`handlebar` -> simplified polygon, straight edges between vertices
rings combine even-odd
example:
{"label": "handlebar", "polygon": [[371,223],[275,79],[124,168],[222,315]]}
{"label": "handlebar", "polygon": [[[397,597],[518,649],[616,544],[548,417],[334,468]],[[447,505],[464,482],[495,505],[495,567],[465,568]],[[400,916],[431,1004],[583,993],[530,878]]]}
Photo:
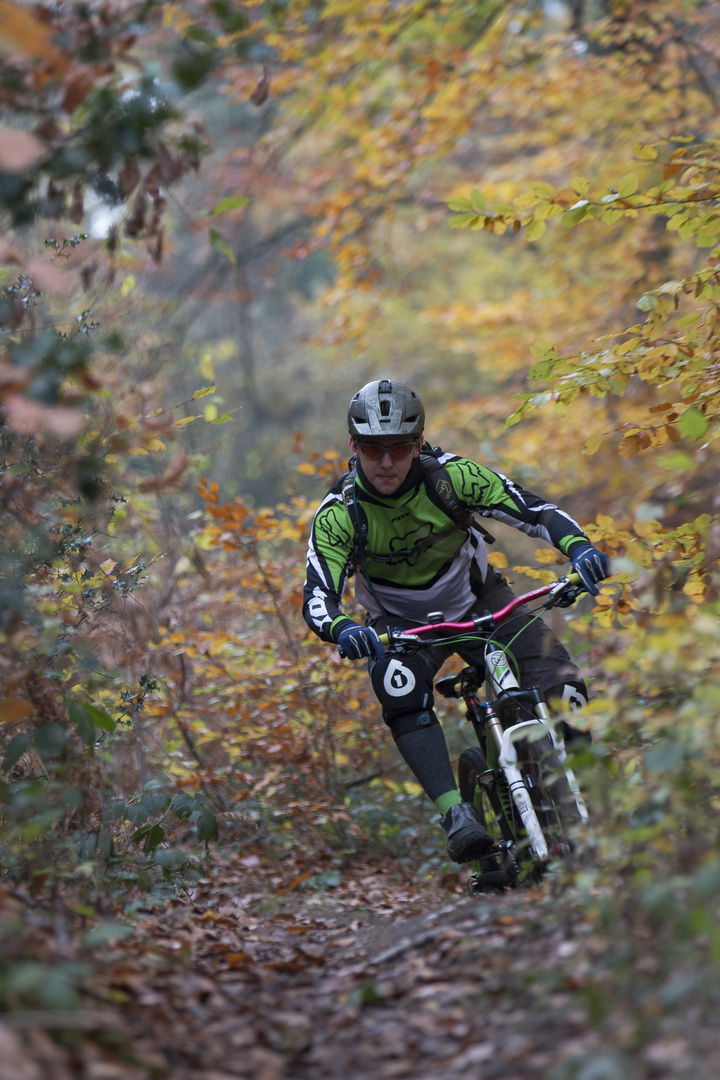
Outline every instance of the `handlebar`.
{"label": "handlebar", "polygon": [[409,629],[396,629],[390,628],[388,633],[379,635],[380,642],[384,645],[388,645],[395,640],[412,640],[440,632],[465,633],[488,633],[505,622],[518,607],[544,597],[550,597],[550,602],[544,606],[551,607],[566,593],[570,596],[573,589],[578,593],[583,591],[580,575],[573,572],[546,585],[515,598],[504,607],[493,613],[488,612],[483,615],[473,615],[470,620],[459,622],[436,622]]}

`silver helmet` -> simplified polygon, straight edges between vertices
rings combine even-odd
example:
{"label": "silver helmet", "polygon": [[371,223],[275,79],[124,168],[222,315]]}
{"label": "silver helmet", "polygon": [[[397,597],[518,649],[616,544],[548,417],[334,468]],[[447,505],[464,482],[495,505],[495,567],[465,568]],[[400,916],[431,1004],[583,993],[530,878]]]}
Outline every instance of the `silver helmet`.
{"label": "silver helmet", "polygon": [[416,393],[402,383],[388,380],[381,380],[368,383],[352,397],[348,412],[348,430],[353,437],[420,436],[424,429],[425,416],[422,402]]}

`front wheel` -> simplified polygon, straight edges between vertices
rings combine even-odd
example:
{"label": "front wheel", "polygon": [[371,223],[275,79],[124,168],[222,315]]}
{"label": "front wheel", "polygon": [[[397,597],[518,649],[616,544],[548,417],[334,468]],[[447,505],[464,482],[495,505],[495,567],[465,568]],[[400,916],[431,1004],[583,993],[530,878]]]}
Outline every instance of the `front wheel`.
{"label": "front wheel", "polygon": [[516,836],[506,816],[501,795],[497,789],[497,774],[489,768],[483,751],[477,746],[463,751],[458,762],[458,779],[460,795],[463,801],[472,803],[476,808],[481,823],[491,836],[494,846],[478,863],[476,870],[469,882],[470,893],[503,889],[514,886],[517,880],[517,867],[511,851],[515,845]]}
{"label": "front wheel", "polygon": [[521,769],[539,821],[550,843],[552,853],[556,855],[567,855],[570,849],[569,834],[573,827],[581,823],[582,819],[577,802],[558,754],[549,735],[536,739],[528,739],[519,754],[522,758]]}

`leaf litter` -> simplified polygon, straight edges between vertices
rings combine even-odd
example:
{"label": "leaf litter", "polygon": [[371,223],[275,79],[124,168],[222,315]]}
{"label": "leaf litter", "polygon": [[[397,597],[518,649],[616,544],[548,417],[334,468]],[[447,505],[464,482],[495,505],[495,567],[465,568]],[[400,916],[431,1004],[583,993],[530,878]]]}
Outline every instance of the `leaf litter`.
{"label": "leaf litter", "polygon": [[[76,1011],[10,1012],[0,1020],[0,1080],[275,1080],[396,1080],[452,1080],[456,1077],[567,1080],[616,1076],[621,1068],[635,1080],[674,1080],[692,1073],[699,1080],[719,1074],[720,1052],[715,1033],[699,1021],[691,1041],[682,1025],[663,1024],[643,1047],[611,1004],[600,1022],[592,1004],[603,988],[612,996],[612,978],[601,962],[608,941],[578,915],[570,893],[554,897],[548,888],[470,897],[459,894],[464,877],[452,874],[442,883],[407,883],[375,867],[344,874],[339,886],[321,895],[305,890],[282,891],[282,878],[265,867],[240,867],[210,875],[194,892],[142,913],[132,923],[132,936],[113,938],[88,950],[81,935],[71,935],[60,950],[49,919],[33,937],[45,961],[92,961],[93,974],[82,983]],[[21,902],[5,893],[0,914],[17,918]]]}

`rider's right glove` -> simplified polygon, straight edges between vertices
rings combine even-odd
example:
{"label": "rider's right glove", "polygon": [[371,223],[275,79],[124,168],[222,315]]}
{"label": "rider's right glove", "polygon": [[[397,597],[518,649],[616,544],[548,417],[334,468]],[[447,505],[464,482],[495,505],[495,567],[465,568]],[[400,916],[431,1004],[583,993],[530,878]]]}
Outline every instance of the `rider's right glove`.
{"label": "rider's right glove", "polygon": [[383,646],[374,629],[353,623],[348,625],[339,633],[337,641],[340,656],[352,660],[371,656],[379,660],[383,659],[385,654]]}
{"label": "rider's right glove", "polygon": [[609,576],[610,568],[608,556],[594,547],[590,543],[576,549],[570,553],[573,571],[578,574],[586,591],[593,596],[598,595],[597,584]]}

